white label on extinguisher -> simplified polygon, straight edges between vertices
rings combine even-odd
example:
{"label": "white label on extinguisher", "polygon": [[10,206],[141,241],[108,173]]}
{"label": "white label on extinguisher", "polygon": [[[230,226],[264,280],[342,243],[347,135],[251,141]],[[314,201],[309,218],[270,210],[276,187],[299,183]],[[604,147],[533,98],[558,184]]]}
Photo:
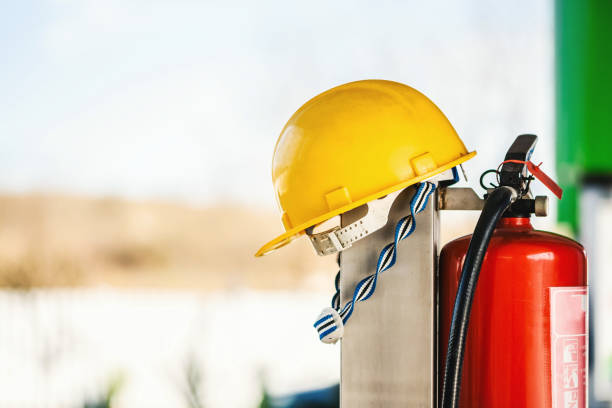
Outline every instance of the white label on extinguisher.
{"label": "white label on extinguisher", "polygon": [[586,408],[588,365],[587,367],[588,345],[588,292],[586,287],[550,287],[550,305],[552,392],[552,408]]}

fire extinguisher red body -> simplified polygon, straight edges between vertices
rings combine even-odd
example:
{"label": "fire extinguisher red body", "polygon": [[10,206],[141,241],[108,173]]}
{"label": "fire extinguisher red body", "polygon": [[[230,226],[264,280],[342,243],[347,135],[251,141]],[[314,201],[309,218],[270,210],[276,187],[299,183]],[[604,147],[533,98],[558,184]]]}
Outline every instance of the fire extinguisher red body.
{"label": "fire extinguisher red body", "polygon": [[[563,407],[561,401],[577,400],[576,407],[586,407],[586,376],[588,371],[586,360],[586,303],[586,291],[587,279],[585,251],[579,243],[556,234],[534,230],[528,218],[502,218],[493,235],[483,263],[471,311],[462,375],[460,404],[461,408],[514,408],[518,407],[535,408]],[[449,243],[441,250],[439,277],[439,382],[441,387],[452,314],[460,275],[471,236],[465,236]],[[583,316],[570,313],[559,314],[556,306],[551,307],[551,295],[556,288],[567,288],[569,302],[576,299],[582,307]],[[578,332],[571,332],[566,336],[564,330],[572,325],[582,327]],[[561,304],[568,307],[572,304]]]}

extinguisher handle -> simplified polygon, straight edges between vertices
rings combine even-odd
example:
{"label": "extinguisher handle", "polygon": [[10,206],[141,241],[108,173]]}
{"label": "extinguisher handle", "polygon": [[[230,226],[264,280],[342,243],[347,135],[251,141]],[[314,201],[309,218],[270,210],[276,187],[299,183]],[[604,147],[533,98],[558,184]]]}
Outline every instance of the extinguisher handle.
{"label": "extinguisher handle", "polygon": [[[510,147],[507,152],[502,166],[499,173],[500,186],[508,186],[513,188],[520,192],[526,192],[527,187],[526,182],[528,175],[528,169],[526,163],[518,163],[529,161],[537,143],[537,136],[530,134],[518,135]],[[506,161],[512,160],[511,163]]]}

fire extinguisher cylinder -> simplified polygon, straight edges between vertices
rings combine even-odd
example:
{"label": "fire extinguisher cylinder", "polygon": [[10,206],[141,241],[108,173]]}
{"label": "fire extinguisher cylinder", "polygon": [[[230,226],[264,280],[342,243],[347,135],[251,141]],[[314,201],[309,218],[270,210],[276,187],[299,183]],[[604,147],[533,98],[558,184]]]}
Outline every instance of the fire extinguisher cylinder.
{"label": "fire extinguisher cylinder", "polygon": [[[439,277],[439,360],[440,408],[494,407],[499,408],[586,407],[588,366],[587,356],[588,336],[587,330],[588,302],[586,255],[580,243],[559,235],[532,229],[530,214],[542,215],[546,213],[547,201],[539,197],[532,199],[529,186],[535,176],[560,198],[562,191],[529,160],[538,137],[531,135],[520,135],[513,143],[497,173],[500,186],[490,190],[474,233],[450,242],[440,252]],[[452,203],[451,194],[442,203]]]}

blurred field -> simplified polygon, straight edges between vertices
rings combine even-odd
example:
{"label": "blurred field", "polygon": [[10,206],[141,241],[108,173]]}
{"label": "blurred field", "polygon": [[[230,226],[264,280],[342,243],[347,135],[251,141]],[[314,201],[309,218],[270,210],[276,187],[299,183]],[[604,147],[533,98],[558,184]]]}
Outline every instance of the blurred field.
{"label": "blurred field", "polygon": [[105,284],[122,287],[154,287],[217,290],[246,288],[261,289],[309,289],[329,286],[336,270],[334,257],[321,258],[315,255],[307,240],[299,240],[284,250],[262,259],[253,259],[253,254],[262,242],[280,232],[281,226],[275,213],[226,205],[203,208],[168,202],[136,202],[113,198],[86,198],[59,194],[0,195],[0,286],[13,288],[91,286]]}

